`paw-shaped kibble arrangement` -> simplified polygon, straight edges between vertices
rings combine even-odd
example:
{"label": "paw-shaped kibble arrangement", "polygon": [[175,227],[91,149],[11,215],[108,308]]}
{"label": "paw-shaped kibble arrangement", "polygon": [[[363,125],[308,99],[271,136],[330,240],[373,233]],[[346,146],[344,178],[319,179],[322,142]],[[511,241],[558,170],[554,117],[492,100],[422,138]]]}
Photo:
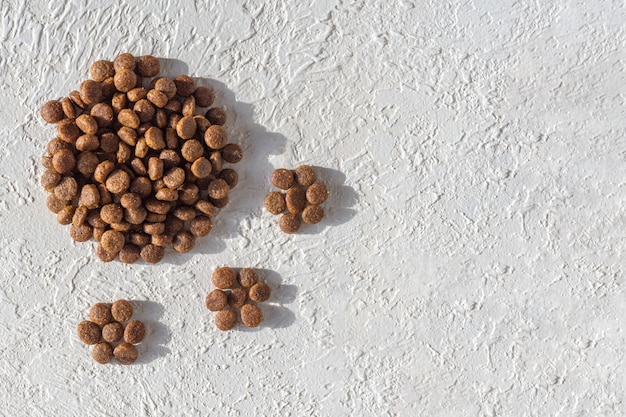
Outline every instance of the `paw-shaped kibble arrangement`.
{"label": "paw-shaped kibble arrangement", "polygon": [[207,235],[212,229],[212,219],[228,202],[229,191],[238,184],[237,172],[222,165],[242,160],[242,151],[239,145],[229,142],[225,128],[226,114],[220,107],[209,108],[216,97],[210,88],[199,86],[188,75],[179,75],[172,79],[157,76],[160,70],[159,60],[149,55],[137,57],[124,52],[112,61],[98,60],[90,68],[91,79],[83,82],[78,90],[59,100],[48,101],[41,109],[41,116],[46,122],[57,124],[57,135],[47,144],[47,154],[41,159],[45,170],[41,178],[42,187],[48,192],[47,207],[56,214],[59,224],[70,225],[69,232],[74,241],[83,242],[93,239],[99,242],[96,252],[101,261],[109,262],[116,258],[125,263],[135,263],[140,257],[149,264],[158,262],[165,256],[165,247],[172,246],[175,251],[183,253],[193,249],[196,238]]}
{"label": "paw-shaped kibble arrangement", "polygon": [[215,323],[218,329],[225,331],[233,328],[238,322],[237,310],[239,312],[242,323],[247,327],[257,327],[263,319],[262,310],[254,303],[260,303],[268,300],[271,294],[270,286],[260,281],[258,273],[253,268],[243,268],[236,272],[231,267],[221,267],[214,271],[212,278],[213,283],[217,289],[210,292],[205,299],[206,307],[210,310],[216,312]]}
{"label": "paw-shaped kibble arrangement", "polygon": [[[282,215],[279,221],[279,225],[282,231],[289,234],[297,232],[303,220],[306,224],[317,224],[324,218],[324,210],[320,205],[327,199],[329,192],[326,186],[322,183],[317,181],[317,176],[313,168],[307,165],[303,165],[296,168],[293,172],[283,168],[279,168],[272,173],[271,180],[276,187],[286,191],[285,193],[276,191],[269,192],[265,199],[265,208],[274,215]],[[283,214],[286,210],[288,213]]]}
{"label": "paw-shaped kibble arrangement", "polygon": [[126,365],[134,363],[139,355],[135,346],[144,339],[146,332],[145,326],[141,321],[131,320],[133,312],[132,304],[125,300],[118,300],[111,305],[103,303],[97,303],[91,307],[89,314],[90,320],[82,321],[77,327],[78,337],[86,344],[93,345],[92,356],[95,361],[101,364],[110,363],[114,357],[121,364]]}

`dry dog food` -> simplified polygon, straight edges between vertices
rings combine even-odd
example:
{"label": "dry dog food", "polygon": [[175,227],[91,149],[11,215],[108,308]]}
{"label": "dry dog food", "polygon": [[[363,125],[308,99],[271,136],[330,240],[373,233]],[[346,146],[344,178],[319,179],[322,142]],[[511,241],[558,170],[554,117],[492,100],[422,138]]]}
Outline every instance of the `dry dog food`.
{"label": "dry dog food", "polygon": [[118,300],[111,305],[104,303],[97,303],[92,306],[89,312],[90,320],[81,321],[77,327],[77,332],[80,340],[89,345],[94,345],[92,356],[95,361],[102,364],[109,363],[114,358],[122,364],[130,364],[136,361],[138,353],[134,345],[143,341],[146,334],[146,327],[141,321],[135,320],[127,321],[132,318],[133,308],[127,300]]}
{"label": "dry dog food", "polygon": [[[307,165],[301,165],[292,172],[284,168],[280,168],[274,171],[271,178],[273,184],[280,189],[287,190],[285,194],[275,191],[269,192],[265,199],[265,207],[271,214],[280,215],[279,224],[282,231],[289,234],[295,233],[299,230],[302,221],[308,224],[317,224],[324,218],[324,210],[320,205],[328,199],[329,191],[323,183],[317,181],[317,175],[312,167]],[[283,214],[286,210],[288,213]]]}
{"label": "dry dog food", "polygon": [[147,263],[158,263],[165,255],[165,247],[172,246],[175,251],[183,253],[194,249],[196,239],[209,234],[212,228],[212,219],[228,202],[228,194],[238,183],[236,171],[223,165],[237,163],[242,159],[241,146],[229,142],[225,128],[226,114],[220,107],[209,108],[215,100],[214,92],[206,87],[197,87],[193,79],[182,74],[172,79],[158,77],[160,61],[151,55],[136,57],[125,52],[112,61],[98,59],[89,69],[91,79],[81,83],[78,90],[59,100],[50,100],[42,106],[40,114],[44,121],[57,124],[57,136],[48,143],[47,154],[41,161],[46,169],[41,178],[42,187],[51,194],[47,201],[48,208],[56,214],[59,224],[71,224],[70,235],[75,241],[84,242],[92,238],[98,242],[96,253],[103,262],[110,262],[116,258],[125,263],[134,263],[141,258]]}
{"label": "dry dog food", "polygon": [[236,272],[231,267],[220,267],[213,273],[212,280],[217,288],[209,293],[205,300],[207,309],[216,312],[215,319],[216,327],[221,330],[230,330],[238,323],[237,311],[239,311],[242,323],[248,327],[256,327],[261,323],[263,316],[259,307],[255,303],[265,302],[270,298],[271,290],[267,284],[260,282],[258,272],[252,268],[243,268]]}

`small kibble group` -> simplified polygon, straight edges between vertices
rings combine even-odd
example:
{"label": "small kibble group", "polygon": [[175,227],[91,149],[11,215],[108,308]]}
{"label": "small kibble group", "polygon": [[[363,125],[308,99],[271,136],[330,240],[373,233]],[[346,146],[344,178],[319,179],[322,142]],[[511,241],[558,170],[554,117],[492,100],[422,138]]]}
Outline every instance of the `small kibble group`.
{"label": "small kibble group", "polygon": [[238,184],[238,172],[223,165],[242,160],[242,151],[239,145],[229,142],[225,128],[226,114],[220,107],[210,108],[216,97],[211,89],[197,85],[188,75],[179,75],[172,79],[158,76],[160,65],[158,59],[149,55],[137,57],[124,52],[113,61],[101,60],[94,62],[90,69],[91,79],[85,81],[67,97],[45,103],[40,113],[45,122],[57,124],[57,136],[47,144],[47,154],[41,159],[45,169],[40,183],[50,194],[47,200],[48,209],[56,214],[59,224],[70,225],[69,232],[74,241],[83,242],[92,238],[98,242],[97,255],[102,261],[109,262],[116,258],[125,263],[134,263],[140,258],[149,263],[157,263],[164,257],[166,247],[171,245],[176,252],[188,252],[194,247],[196,238],[207,235],[212,229],[212,219],[228,202],[229,191]]}
{"label": "small kibble group", "polygon": [[279,225],[282,231],[289,234],[297,232],[303,221],[308,224],[317,224],[324,218],[324,210],[320,205],[328,198],[329,192],[325,184],[317,181],[317,174],[311,166],[301,165],[293,171],[283,168],[276,169],[272,174],[271,179],[273,185],[286,192],[270,191],[265,198],[265,207],[273,215],[282,215],[279,221]]}
{"label": "small kibble group", "polygon": [[237,272],[229,267],[220,267],[213,272],[212,281],[216,289],[207,294],[205,302],[208,309],[215,312],[215,323],[217,328],[224,331],[232,329],[238,322],[237,310],[239,312],[242,323],[247,327],[257,327],[263,319],[261,309],[255,304],[266,301],[270,298],[271,290],[267,284],[259,281],[259,274],[252,268],[242,268]]}
{"label": "small kibble group", "polygon": [[89,320],[82,321],[77,327],[77,332],[80,340],[89,345],[93,345],[92,356],[95,361],[101,364],[107,364],[115,358],[119,363],[126,365],[134,363],[138,357],[138,352],[135,345],[143,341],[146,334],[146,327],[141,321],[131,320],[133,313],[133,306],[127,300],[117,300],[112,305],[104,303],[97,303],[92,306],[89,312]]}

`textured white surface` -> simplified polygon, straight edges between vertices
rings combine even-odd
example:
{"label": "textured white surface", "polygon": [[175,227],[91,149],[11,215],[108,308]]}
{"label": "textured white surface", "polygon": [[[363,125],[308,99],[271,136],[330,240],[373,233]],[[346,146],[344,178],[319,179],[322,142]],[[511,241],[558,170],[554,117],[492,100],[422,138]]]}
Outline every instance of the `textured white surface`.
{"label": "textured white surface", "polygon": [[[622,1],[380,1],[250,2],[133,1],[120,8],[115,1],[1,1],[0,190],[0,416],[218,415],[235,416],[625,416],[624,291],[626,140],[626,7]],[[241,181],[211,232],[190,255],[171,253],[160,266],[104,264],[95,258],[93,244],[74,244],[46,208],[39,159],[55,130],[38,119],[39,105],[78,87],[92,61],[128,51],[168,58],[166,71],[206,78],[230,113],[227,128],[246,153],[238,169]],[[74,331],[92,303],[123,297],[138,301],[138,315],[149,325],[149,336],[140,349],[140,363],[131,367],[96,365]],[[325,222],[293,237],[279,233],[275,218],[261,209],[272,169],[301,163],[324,167],[322,177],[332,188]],[[222,265],[261,267],[274,290],[263,328],[217,332],[203,303],[212,269]]]}

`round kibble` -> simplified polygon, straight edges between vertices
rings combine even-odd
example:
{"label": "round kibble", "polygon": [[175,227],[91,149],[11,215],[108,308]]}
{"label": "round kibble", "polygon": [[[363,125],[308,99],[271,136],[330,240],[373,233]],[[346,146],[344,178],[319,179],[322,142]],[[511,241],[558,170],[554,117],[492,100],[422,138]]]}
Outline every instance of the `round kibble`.
{"label": "round kibble", "polygon": [[166,144],[163,131],[156,127],[150,127],[145,133],[145,137],[147,146],[152,149],[157,150],[161,150],[165,148]]}
{"label": "round kibble", "polygon": [[233,288],[237,285],[236,275],[234,271],[229,267],[220,267],[214,271],[212,277],[212,281],[215,286],[220,289],[226,289]]}
{"label": "round kibble", "polygon": [[153,119],[155,114],[156,110],[152,103],[151,103],[146,99],[139,99],[133,107],[133,111],[138,115],[140,122],[148,122]]}
{"label": "round kibble", "polygon": [[127,365],[134,363],[138,357],[138,353],[136,347],[129,343],[121,343],[114,349],[113,354],[115,358],[120,364]]}
{"label": "round kibble", "polygon": [[114,320],[121,323],[128,321],[132,316],[133,312],[133,308],[131,303],[123,299],[115,301],[111,307],[111,313]]}
{"label": "round kibble", "polygon": [[225,162],[232,163],[237,163],[242,160],[243,154],[242,149],[238,144],[231,143],[224,146],[224,147],[221,151],[222,157]]}
{"label": "round kibble", "polygon": [[212,105],[214,101],[215,97],[214,93],[210,88],[204,87],[197,87],[193,94],[196,101],[197,106],[202,107],[208,107]]}
{"label": "round kibble", "polygon": [[195,245],[195,239],[193,234],[189,232],[185,231],[180,231],[174,236],[173,243],[173,248],[176,252],[183,253],[189,252]]}
{"label": "round kibble", "polygon": [[191,166],[191,172],[198,178],[204,178],[208,177],[211,173],[213,168],[212,167],[212,163],[207,159],[203,157],[200,157],[193,162]]}
{"label": "round kibble", "polygon": [[152,89],[148,91],[147,95],[147,99],[157,107],[162,108],[166,106],[168,102],[168,98],[166,94],[163,92],[158,90]]}
{"label": "round kibble", "polygon": [[216,108],[212,108],[207,111],[205,116],[209,120],[211,124],[216,125],[224,125],[226,121],[226,114],[224,110],[220,108],[214,107]]}
{"label": "round kibble", "polygon": [[90,75],[93,80],[99,82],[105,81],[107,79],[114,76],[115,70],[113,63],[109,61],[105,60],[98,60],[93,63],[90,68]]}
{"label": "round kibble", "polygon": [[65,207],[67,202],[58,198],[53,192],[52,194],[51,194],[47,197],[46,201],[46,205],[49,211],[56,214],[57,213]]}
{"label": "round kibble", "polygon": [[133,321],[128,322],[124,330],[123,338],[125,342],[132,344],[136,344],[141,342],[144,338],[146,334],[146,329],[144,324],[140,321],[136,320],[131,320]]}
{"label": "round kibble", "polygon": [[221,309],[223,310],[218,311],[215,317],[215,322],[216,326],[219,330],[226,331],[232,329],[237,323],[237,314],[232,310]]}
{"label": "round kibble", "polygon": [[[96,253],[100,260],[104,262],[110,262],[114,260],[117,256],[117,254],[116,253],[108,252],[103,248],[101,244],[98,244],[96,249]],[[96,233],[94,233],[94,239],[98,241],[99,240]]]}
{"label": "round kibble", "polygon": [[284,194],[277,192],[273,191],[268,193],[265,199],[265,206],[268,211],[273,214],[276,215],[283,213],[287,208]]}
{"label": "round kibble", "polygon": [[296,215],[289,213],[282,215],[279,221],[279,225],[282,231],[289,234],[296,233],[299,228],[301,224],[300,218]]}
{"label": "round kibble", "polygon": [[193,117],[195,114],[196,109],[196,105],[195,98],[192,96],[185,98],[182,105],[182,110],[181,110],[184,117]]}
{"label": "round kibble", "polygon": [[227,143],[227,134],[223,127],[219,125],[211,125],[205,132],[204,136],[204,140],[206,144],[209,148],[218,150],[223,148]]}
{"label": "round kibble", "polygon": [[149,78],[157,75],[160,71],[160,63],[158,59],[153,56],[149,55],[143,55],[145,56],[138,57],[135,62],[136,64],[135,69],[138,75]]}
{"label": "round kibble", "polygon": [[295,179],[298,184],[302,186],[307,187],[311,185],[315,182],[317,178],[316,174],[314,170],[311,166],[307,165],[301,165],[295,169],[294,174]]}
{"label": "round kibble", "polygon": [[121,222],[124,216],[124,213],[122,208],[119,204],[115,203],[112,203],[105,205],[101,208],[100,212],[100,216],[107,224],[117,223]]}
{"label": "round kibble", "polygon": [[72,119],[64,119],[59,121],[57,125],[57,130],[59,138],[64,141],[73,144],[81,134],[81,131]]}
{"label": "round kibble", "polygon": [[100,303],[95,303],[91,308],[89,312],[89,316],[91,321],[97,324],[102,326],[111,322],[112,321],[111,308],[108,304]]}
{"label": "round kibble", "polygon": [[61,209],[57,214],[57,220],[59,224],[66,225],[71,224],[75,211],[75,207],[70,205],[69,205]]}
{"label": "round kibble", "polygon": [[201,215],[194,217],[190,222],[190,231],[193,236],[198,237],[202,237],[208,235],[212,229],[212,223],[210,217]]}
{"label": "round kibble", "polygon": [[101,330],[97,323],[90,321],[85,320],[79,323],[77,327],[77,332],[80,340],[86,344],[91,345],[98,343],[101,339]]}
{"label": "round kibble", "polygon": [[192,139],[184,142],[184,143],[181,149],[181,155],[186,161],[193,162],[199,158],[204,154],[204,146],[198,140]]}
{"label": "round kibble", "polygon": [[302,213],[302,221],[308,224],[317,224],[323,219],[324,215],[324,211],[322,207],[317,205],[308,205]]}
{"label": "round kibble", "polygon": [[77,242],[83,242],[87,241],[91,239],[93,235],[93,229],[90,225],[82,224],[77,226],[72,224],[70,227],[69,232],[72,239]]}
{"label": "round kibble", "polygon": [[75,169],[86,177],[87,177],[95,172],[95,170],[99,163],[99,159],[95,153],[88,151],[86,151],[79,154],[76,160],[76,165]]}
{"label": "round kibble", "polygon": [[280,168],[275,170],[272,174],[271,178],[272,184],[281,189],[287,190],[292,187],[294,180],[292,172],[284,168]]}
{"label": "round kibble", "polygon": [[62,104],[56,100],[52,100],[45,103],[42,107],[40,113],[41,117],[48,123],[57,123],[62,120],[65,116]]}
{"label": "round kibble", "polygon": [[45,190],[50,192],[54,190],[54,188],[60,181],[62,177],[59,173],[53,170],[47,169],[42,175],[40,179],[41,184]]}
{"label": "round kibble", "polygon": [[101,364],[106,364],[111,362],[114,356],[114,352],[113,348],[109,343],[105,342],[100,342],[95,345],[92,351],[92,358],[97,362]]}
{"label": "round kibble", "polygon": [[132,89],[137,85],[137,78],[136,74],[131,70],[127,69],[123,69],[115,72],[114,81],[115,87],[118,91],[126,93]]}
{"label": "round kibble", "polygon": [[216,216],[217,212],[217,208],[210,202],[205,200],[198,200],[195,204],[195,208],[202,213],[210,217],[212,217]]}
{"label": "round kibble", "polygon": [[107,342],[112,343],[119,342],[117,341],[121,340],[124,334],[124,328],[121,323],[117,322],[113,322],[107,324],[102,327],[102,339]]}
{"label": "round kibble", "polygon": [[230,189],[232,189],[236,187],[238,183],[238,175],[236,171],[232,169],[228,168],[225,168],[220,171],[218,178],[220,178],[224,180],[228,185]]}
{"label": "round kibble", "polygon": [[164,77],[160,77],[162,78],[157,79],[154,85],[154,89],[161,92],[165,93],[168,99],[172,99],[176,94],[177,90],[176,85],[173,81]]}
{"label": "round kibble", "polygon": [[249,288],[258,282],[259,278],[258,273],[254,269],[250,268],[242,268],[239,272],[237,278],[239,283],[242,287]]}
{"label": "round kibble", "polygon": [[79,137],[78,136],[75,146],[77,150],[82,151],[95,151],[100,147],[100,143],[98,137],[94,135],[86,134]]}
{"label": "round kibble", "polygon": [[177,76],[173,80],[176,86],[177,94],[183,97],[187,97],[193,94],[196,88],[194,80],[190,77],[182,74]]}
{"label": "round kibble", "polygon": [[157,246],[168,246],[173,244],[174,239],[174,235],[175,234],[166,232],[166,233],[159,234],[155,234],[151,235],[151,243]]}
{"label": "round kibble", "polygon": [[81,190],[79,201],[80,205],[89,209],[93,209],[97,208],[100,204],[100,194],[98,189],[95,185],[91,184],[86,184]]}
{"label": "round kibble", "polygon": [[291,187],[287,192],[285,198],[286,205],[289,212],[293,214],[297,214],[301,212],[306,205],[307,201],[305,193],[301,188],[295,187]]}
{"label": "round kibble", "polygon": [[73,177],[65,176],[61,180],[54,189],[54,193],[60,200],[67,201],[71,200],[77,195],[78,189],[78,185],[76,181]]}
{"label": "round kibble", "polygon": [[239,287],[232,289],[228,295],[228,303],[231,308],[239,309],[245,304],[248,298],[248,293],[247,289]]}
{"label": "round kibble", "polygon": [[52,157],[52,164],[55,170],[60,174],[66,174],[72,171],[76,164],[76,159],[72,151],[64,149],[61,149],[55,153]]}
{"label": "round kibble", "polygon": [[306,198],[310,204],[317,205],[321,204],[328,198],[329,192],[326,186],[322,183],[317,182],[313,184],[307,189],[306,194]]}
{"label": "round kibble", "polygon": [[101,84],[95,81],[91,80],[87,80],[80,84],[80,98],[86,105],[90,105],[94,104],[98,102],[102,99],[102,89]]}
{"label": "round kibble", "polygon": [[214,311],[218,311],[223,309],[227,306],[228,302],[228,298],[227,294],[223,291],[219,289],[215,289],[209,293],[206,297],[205,302],[207,309]]}
{"label": "round kibble", "polygon": [[[81,92],[79,91],[74,91],[70,92],[69,97],[76,106],[83,110],[85,110],[88,106],[88,105],[81,97]],[[96,94],[93,90],[88,87],[87,92],[91,91],[95,94]]]}
{"label": "round kibble", "polygon": [[134,244],[126,243],[118,255],[120,261],[126,264],[131,264],[136,262],[140,257],[140,248]]}
{"label": "round kibble", "polygon": [[113,230],[108,230],[101,236],[100,243],[105,251],[116,254],[120,252],[124,245],[125,240],[124,236],[121,232]]}
{"label": "round kibble", "polygon": [[241,312],[240,310],[242,322],[246,327],[252,327],[250,328],[256,327],[262,322],[263,318],[262,312],[258,306],[251,304],[246,304],[241,307]]}
{"label": "round kibble", "polygon": [[139,117],[133,110],[129,109],[123,109],[118,113],[117,118],[120,124],[121,124],[132,129],[136,129],[140,126],[140,121]]}
{"label": "round kibble", "polygon": [[114,120],[114,113],[112,107],[106,103],[96,103],[92,108],[90,112],[91,117],[96,121],[97,127],[101,127],[100,128],[109,126]]}
{"label": "round kibble", "polygon": [[220,199],[224,198],[228,196],[229,187],[227,183],[222,179],[215,179],[209,183],[209,185],[207,189],[209,197],[213,199]]}
{"label": "round kibble", "polygon": [[263,302],[269,299],[271,294],[271,288],[266,284],[261,282],[255,283],[257,284],[252,285],[249,291],[249,295],[250,299],[256,302]]}
{"label": "round kibble", "polygon": [[186,116],[181,118],[176,125],[176,131],[179,137],[184,138],[182,139],[187,139],[191,138],[195,134],[197,126],[196,121],[192,115]]}
{"label": "round kibble", "polygon": [[63,112],[67,118],[73,119],[76,117],[76,113],[73,102],[67,97],[63,97],[60,101],[63,111]]}
{"label": "round kibble", "polygon": [[119,169],[112,172],[107,178],[105,184],[108,191],[112,193],[119,194],[124,193],[129,188],[130,184],[130,178],[127,172],[123,170]]}
{"label": "round kibble", "polygon": [[140,255],[143,260],[148,263],[154,264],[159,262],[163,258],[165,253],[165,248],[161,247],[151,244],[146,244],[141,250]]}
{"label": "round kibble", "polygon": [[184,169],[177,167],[169,169],[164,175],[163,179],[167,187],[172,188],[178,188],[184,183],[185,179],[185,173]]}

